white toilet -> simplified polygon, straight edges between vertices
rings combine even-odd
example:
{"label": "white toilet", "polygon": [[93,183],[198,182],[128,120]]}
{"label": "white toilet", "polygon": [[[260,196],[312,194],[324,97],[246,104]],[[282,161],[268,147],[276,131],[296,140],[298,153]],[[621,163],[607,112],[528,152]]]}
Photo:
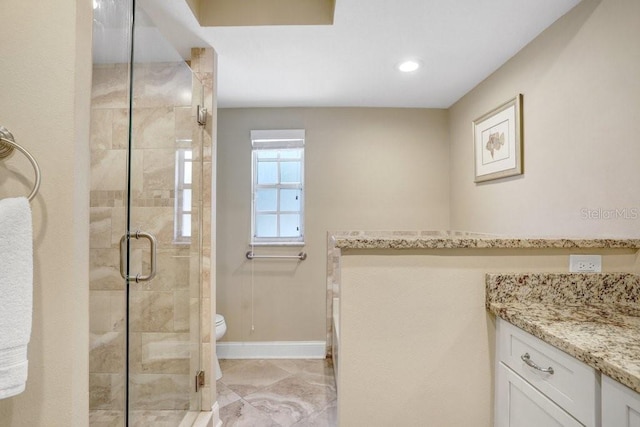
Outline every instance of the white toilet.
{"label": "white toilet", "polygon": [[[224,317],[220,314],[216,314],[215,319],[215,334],[216,342],[220,340],[224,335],[226,333],[227,327]],[[216,351],[215,365],[216,363],[216,380],[218,380],[222,377],[222,373]]]}

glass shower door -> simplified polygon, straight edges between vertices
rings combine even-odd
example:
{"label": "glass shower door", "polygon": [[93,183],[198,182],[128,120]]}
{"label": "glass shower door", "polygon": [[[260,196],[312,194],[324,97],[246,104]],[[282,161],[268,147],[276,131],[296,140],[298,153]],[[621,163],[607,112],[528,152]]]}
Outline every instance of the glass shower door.
{"label": "glass shower door", "polygon": [[94,0],[93,37],[93,73],[91,109],[90,255],[90,326],[89,383],[90,425],[127,426],[127,284],[121,275],[120,263],[120,238],[126,232],[128,154],[130,118],[130,70],[133,0]]}
{"label": "glass shower door", "polygon": [[200,323],[202,267],[202,196],[202,131],[197,121],[198,105],[202,103],[202,88],[187,64],[165,39],[144,11],[131,0],[94,0],[94,61],[92,97],[91,148],[92,152],[91,207],[90,325],[91,335],[90,364],[90,424],[115,426],[156,425],[168,426],[189,425],[200,410],[201,394],[196,386],[200,365]]}
{"label": "glass shower door", "polygon": [[200,397],[196,386],[199,369],[201,257],[200,236],[201,213],[198,183],[201,179],[197,114],[198,99],[193,95],[198,83],[188,65],[164,38],[142,8],[136,7],[135,16],[131,94],[131,123],[129,153],[128,206],[128,267],[128,403],[130,423],[173,425],[177,426],[200,411]]}

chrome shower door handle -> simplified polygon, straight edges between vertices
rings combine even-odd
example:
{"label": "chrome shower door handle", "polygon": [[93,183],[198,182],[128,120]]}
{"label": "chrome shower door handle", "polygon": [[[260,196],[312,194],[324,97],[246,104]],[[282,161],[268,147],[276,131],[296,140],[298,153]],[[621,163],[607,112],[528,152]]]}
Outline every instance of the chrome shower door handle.
{"label": "chrome shower door handle", "polygon": [[[120,273],[123,278],[128,281],[143,282],[152,280],[156,274],[156,265],[157,255],[156,251],[157,245],[157,240],[152,234],[138,230],[134,233],[125,233],[120,240]],[[150,273],[147,275],[143,275],[139,273],[134,276],[126,274],[125,268],[126,260],[126,244],[130,238],[141,239],[139,238],[144,238],[148,240],[150,244]]]}

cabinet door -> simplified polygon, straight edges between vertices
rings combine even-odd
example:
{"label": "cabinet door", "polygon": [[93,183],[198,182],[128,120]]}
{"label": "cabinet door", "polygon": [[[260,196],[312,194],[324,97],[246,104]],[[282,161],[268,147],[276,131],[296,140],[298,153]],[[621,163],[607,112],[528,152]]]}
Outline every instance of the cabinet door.
{"label": "cabinet door", "polygon": [[604,375],[602,377],[602,426],[629,427],[640,427],[640,394],[639,394],[614,380]]}
{"label": "cabinet door", "polygon": [[[593,368],[562,351],[502,319],[497,320],[497,356],[499,360],[557,405],[586,426],[595,427],[599,425],[598,413],[595,409],[600,407],[600,389],[599,376]],[[544,373],[529,366],[520,358],[526,354],[530,355],[530,360],[544,368],[551,367],[555,370],[553,374]]]}
{"label": "cabinet door", "polygon": [[583,425],[550,400],[504,364],[498,363],[496,387],[496,406],[495,423],[496,427],[578,427]]}

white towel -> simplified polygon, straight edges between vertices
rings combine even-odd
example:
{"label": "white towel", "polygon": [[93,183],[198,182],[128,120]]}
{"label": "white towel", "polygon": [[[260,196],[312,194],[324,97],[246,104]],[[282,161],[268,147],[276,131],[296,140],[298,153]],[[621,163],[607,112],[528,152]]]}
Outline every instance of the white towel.
{"label": "white towel", "polygon": [[27,346],[31,336],[32,313],[33,256],[32,251],[32,221],[29,203],[25,197],[0,200],[0,399],[11,397],[24,391],[28,373]]}

